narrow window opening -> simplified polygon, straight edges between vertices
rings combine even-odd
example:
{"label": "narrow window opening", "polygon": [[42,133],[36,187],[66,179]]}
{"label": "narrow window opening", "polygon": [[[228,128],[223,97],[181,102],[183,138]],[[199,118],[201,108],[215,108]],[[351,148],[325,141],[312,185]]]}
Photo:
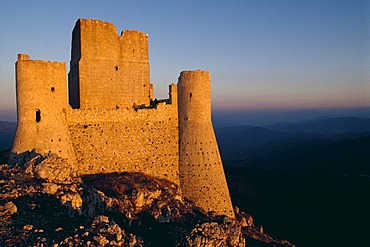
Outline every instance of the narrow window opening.
{"label": "narrow window opening", "polygon": [[36,110],[36,122],[40,122],[41,120],[41,112],[38,108],[38,110]]}
{"label": "narrow window opening", "polygon": [[191,96],[189,97],[192,97],[192,93],[188,94]]}
{"label": "narrow window opening", "polygon": [[115,70],[118,71],[118,66],[115,66]]}
{"label": "narrow window opening", "polygon": [[55,90],[55,88],[53,87],[51,87],[51,91],[54,92]]}

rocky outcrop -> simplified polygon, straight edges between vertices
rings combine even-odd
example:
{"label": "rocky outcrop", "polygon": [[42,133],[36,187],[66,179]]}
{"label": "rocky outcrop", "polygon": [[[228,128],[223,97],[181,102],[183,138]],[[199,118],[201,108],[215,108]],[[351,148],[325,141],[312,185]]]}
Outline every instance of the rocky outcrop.
{"label": "rocky outcrop", "polygon": [[28,151],[21,154],[13,155],[9,161],[9,166],[22,169],[25,173],[37,178],[43,179],[44,181],[53,183],[58,184],[71,184],[80,181],[76,171],[77,170],[73,163],[70,163],[66,160],[52,153],[46,155],[42,155],[38,153],[34,150]]}
{"label": "rocky outcrop", "polygon": [[178,186],[164,179],[155,178],[138,173],[121,173],[101,174],[79,177],[65,161],[52,155],[44,156],[31,153],[25,163],[11,166],[4,164],[0,166],[0,215],[2,219],[0,226],[0,246],[126,246],[246,246],[250,239],[266,246],[293,246],[288,242],[280,242],[261,232],[259,227],[255,226],[251,216],[235,208],[236,219],[223,216],[207,215],[197,208],[191,202],[181,198]]}
{"label": "rocky outcrop", "polygon": [[214,222],[208,222],[201,224],[197,224],[187,237],[187,245],[190,246],[198,247],[227,246],[235,246],[242,247],[246,246],[246,242],[244,237],[242,233],[240,224],[231,218],[225,217],[222,223]]}
{"label": "rocky outcrop", "polygon": [[59,245],[64,246],[108,246],[137,247],[144,246],[144,242],[142,238],[130,233],[126,233],[120,226],[106,216],[96,216],[88,229],[82,226],[75,230],[75,234],[72,236],[70,236],[61,241]]}

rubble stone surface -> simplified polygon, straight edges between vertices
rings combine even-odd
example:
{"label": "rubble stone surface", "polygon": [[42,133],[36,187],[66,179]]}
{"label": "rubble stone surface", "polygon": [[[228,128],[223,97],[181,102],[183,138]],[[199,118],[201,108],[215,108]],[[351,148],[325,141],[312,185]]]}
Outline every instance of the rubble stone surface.
{"label": "rubble stone surface", "polygon": [[[206,214],[190,201],[181,199],[180,192],[178,186],[164,179],[155,178],[139,173],[124,173],[100,174],[78,177],[75,173],[66,172],[63,182],[56,175],[63,171],[68,171],[68,164],[56,159],[57,164],[52,163],[53,159],[47,161],[48,157],[40,157],[30,163],[19,166],[0,165],[0,215],[2,219],[0,223],[0,246],[121,246],[126,247],[159,246],[254,246],[247,243],[250,239],[262,246],[294,246],[286,240],[278,240],[260,231],[260,227],[255,225],[251,216],[235,208],[235,218]],[[55,172],[51,169],[61,169]]]}

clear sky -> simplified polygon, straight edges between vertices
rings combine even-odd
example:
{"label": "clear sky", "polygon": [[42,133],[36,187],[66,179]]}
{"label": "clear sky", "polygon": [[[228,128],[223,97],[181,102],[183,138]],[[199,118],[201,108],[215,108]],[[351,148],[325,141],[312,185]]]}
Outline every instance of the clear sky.
{"label": "clear sky", "polygon": [[71,32],[78,18],[98,19],[112,22],[117,28],[118,32],[125,29],[135,29],[149,34],[149,52],[151,68],[151,80],[155,87],[155,96],[159,98],[167,97],[169,83],[176,82],[181,70],[203,69],[211,72],[212,80],[212,98],[213,108],[217,110],[239,109],[243,110],[276,109],[304,109],[328,107],[370,107],[370,2],[365,0],[309,0],[284,0],[280,1],[254,0],[236,1],[232,0],[174,1],[123,1],[66,1],[35,0],[25,1],[10,1],[0,0],[0,120],[15,120],[15,92],[14,65],[18,53],[25,53],[36,59],[67,62],[67,67],[70,59]]}

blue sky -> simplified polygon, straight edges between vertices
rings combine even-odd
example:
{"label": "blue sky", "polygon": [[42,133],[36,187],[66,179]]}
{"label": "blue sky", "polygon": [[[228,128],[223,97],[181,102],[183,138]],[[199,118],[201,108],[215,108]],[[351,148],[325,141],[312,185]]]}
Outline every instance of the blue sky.
{"label": "blue sky", "polygon": [[149,34],[149,51],[151,70],[151,80],[154,84],[156,98],[167,97],[169,83],[176,82],[181,70],[203,69],[211,72],[212,80],[212,108],[221,110],[238,109],[242,110],[301,109],[340,107],[370,107],[370,4],[364,0],[343,1],[339,0],[303,1],[263,1],[135,1],[34,1],[0,1],[0,120],[15,120],[15,96],[14,65],[18,53],[27,53],[34,59],[64,61],[69,65],[70,55],[71,32],[78,18],[98,19],[112,22],[117,28],[118,32],[125,29],[135,29]]}

